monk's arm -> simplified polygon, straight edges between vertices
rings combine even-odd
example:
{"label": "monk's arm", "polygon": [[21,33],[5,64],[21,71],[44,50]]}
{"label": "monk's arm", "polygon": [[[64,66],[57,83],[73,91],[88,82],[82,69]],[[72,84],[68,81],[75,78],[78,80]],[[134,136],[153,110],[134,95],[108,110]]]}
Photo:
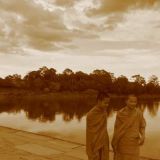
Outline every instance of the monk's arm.
{"label": "monk's arm", "polygon": [[144,145],[143,144],[145,140],[145,134],[146,122],[143,116],[143,113],[141,116],[140,125],[140,129],[139,130],[141,139],[140,140],[140,145]]}

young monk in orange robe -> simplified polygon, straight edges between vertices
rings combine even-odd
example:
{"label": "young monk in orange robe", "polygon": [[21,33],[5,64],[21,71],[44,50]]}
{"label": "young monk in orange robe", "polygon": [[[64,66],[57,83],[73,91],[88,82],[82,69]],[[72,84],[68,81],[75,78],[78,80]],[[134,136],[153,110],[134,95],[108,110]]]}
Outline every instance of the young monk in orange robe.
{"label": "young monk in orange robe", "polygon": [[88,112],[87,116],[86,125],[87,126],[86,131],[86,151],[88,156],[88,160],[109,160],[109,139],[107,131],[107,107],[109,102],[109,98],[108,94],[104,93],[99,93],[98,98],[97,96],[98,101],[97,105],[92,109]]}

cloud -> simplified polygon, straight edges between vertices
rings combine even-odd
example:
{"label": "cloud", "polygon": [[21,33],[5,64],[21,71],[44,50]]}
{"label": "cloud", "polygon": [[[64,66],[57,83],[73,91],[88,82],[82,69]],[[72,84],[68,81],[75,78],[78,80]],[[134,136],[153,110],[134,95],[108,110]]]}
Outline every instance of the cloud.
{"label": "cloud", "polygon": [[70,42],[74,36],[74,33],[67,29],[67,28],[63,22],[63,20],[60,13],[58,13],[55,11],[50,11],[44,8],[42,5],[38,4],[31,0],[30,1],[26,0],[14,0],[10,1],[2,0],[0,2],[0,27],[1,25],[0,33],[0,37],[1,45],[1,53],[3,49],[3,48],[7,50],[6,51],[15,49],[21,47],[29,47],[40,50],[49,50],[58,49],[58,48],[55,43],[62,42]]}
{"label": "cloud", "polygon": [[142,41],[118,41],[114,40],[114,41],[94,39],[91,40],[91,39],[86,40],[82,39],[77,40],[73,41],[73,45],[74,44],[80,47],[74,48],[73,48],[63,51],[63,53],[69,54],[75,56],[73,55],[78,55],[95,56],[118,57],[117,58],[123,57],[130,54],[140,55],[144,53],[147,55],[148,54],[150,54],[156,56],[159,54],[160,46],[160,42]]}
{"label": "cloud", "polygon": [[125,12],[131,9],[137,9],[142,8],[140,9],[146,8],[150,8],[155,7],[160,4],[159,1],[160,0],[101,0],[100,3],[101,1],[100,7],[97,8],[92,10],[91,11],[92,14],[99,14],[103,15],[119,12]]}
{"label": "cloud", "polygon": [[[126,50],[130,49],[145,50],[143,49],[151,50],[155,48],[155,50],[159,50],[159,45],[160,41],[159,36],[159,29],[160,15],[158,11],[154,10],[154,11],[146,9],[140,10],[143,8],[155,8],[158,4],[158,0],[123,0],[124,4],[121,0],[100,0],[101,4],[98,8],[94,9],[97,4],[96,0],[29,0],[0,0],[0,52],[7,53],[22,53],[27,48],[53,53],[61,50],[66,54],[70,53],[80,55],[78,54],[94,55],[101,54],[105,55],[105,51],[116,50]],[[93,15],[104,15],[99,17],[93,16],[90,17],[86,16],[85,11],[91,6]],[[127,12],[130,8],[140,8],[133,11]],[[125,16],[118,13],[126,13]]]}
{"label": "cloud", "polygon": [[[3,52],[10,53],[21,53],[26,48],[31,48],[36,50],[40,50],[45,52],[58,50],[60,49],[64,49],[64,47],[69,47],[71,46],[75,48],[72,43],[73,40],[79,38],[85,38],[83,39],[93,38],[97,37],[97,33],[94,32],[97,28],[93,21],[88,18],[83,12],[82,8],[85,8],[85,5],[89,6],[91,2],[85,3],[83,1],[71,0],[66,1],[62,0],[56,0],[58,1],[50,0],[29,0],[31,1],[25,0],[11,0],[13,1],[5,0],[1,0],[0,3],[0,52],[5,53]],[[62,8],[57,6],[65,7],[65,13]],[[70,8],[67,6],[74,6]]]}
{"label": "cloud", "polygon": [[116,28],[117,24],[124,21],[125,19],[125,14],[131,11],[139,9],[159,9],[160,5],[160,1],[158,0],[100,0],[99,3],[98,7],[94,8],[92,8],[90,7],[87,11],[87,15],[90,17],[102,16],[106,17],[106,22],[105,22],[107,25],[106,29],[114,30],[112,29]]}

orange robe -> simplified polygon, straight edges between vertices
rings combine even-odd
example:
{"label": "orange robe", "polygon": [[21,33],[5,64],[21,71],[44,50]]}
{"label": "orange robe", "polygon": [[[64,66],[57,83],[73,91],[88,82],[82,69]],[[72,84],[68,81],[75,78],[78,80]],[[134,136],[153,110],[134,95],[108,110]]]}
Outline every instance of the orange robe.
{"label": "orange robe", "polygon": [[139,109],[136,108],[130,111],[125,107],[120,111],[117,114],[116,120],[114,133],[112,141],[112,145],[114,150],[114,159],[117,160],[139,160],[139,148],[140,150],[139,142],[141,134],[142,132],[143,134],[145,129],[146,123],[142,113]]}
{"label": "orange robe", "polygon": [[106,110],[104,110],[98,106],[95,106],[94,108],[89,111],[87,115],[86,126],[87,126],[86,133],[86,151],[88,156],[88,160],[109,160],[109,139],[107,131],[107,114]]}

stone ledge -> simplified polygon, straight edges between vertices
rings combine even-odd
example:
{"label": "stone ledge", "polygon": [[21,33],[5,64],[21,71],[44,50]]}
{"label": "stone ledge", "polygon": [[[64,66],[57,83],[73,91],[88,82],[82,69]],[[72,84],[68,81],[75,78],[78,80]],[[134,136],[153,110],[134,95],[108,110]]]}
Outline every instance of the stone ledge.
{"label": "stone ledge", "polygon": [[[7,160],[18,160],[22,159],[29,160],[87,160],[87,157],[85,151],[85,145],[73,142],[71,142],[63,140],[57,138],[49,137],[29,132],[18,130],[0,126],[0,159]],[[142,156],[141,160],[154,160],[156,159],[151,159],[143,157]],[[110,160],[113,160],[113,152],[110,152]]]}

